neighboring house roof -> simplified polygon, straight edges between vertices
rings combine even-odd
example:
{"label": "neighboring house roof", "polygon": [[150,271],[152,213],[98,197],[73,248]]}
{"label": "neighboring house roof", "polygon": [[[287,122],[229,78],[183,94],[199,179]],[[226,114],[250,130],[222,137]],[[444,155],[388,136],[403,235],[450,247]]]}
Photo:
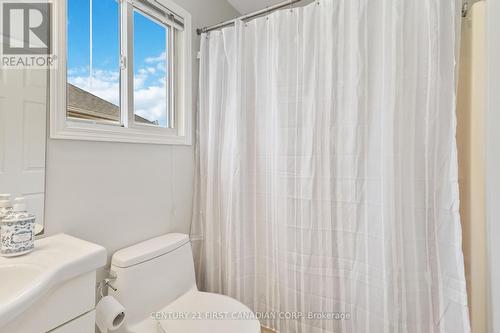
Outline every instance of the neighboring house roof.
{"label": "neighboring house roof", "polygon": [[[67,86],[67,108],[68,116],[81,119],[98,120],[118,122],[120,121],[120,115],[118,106],[90,93],[72,84],[68,83]],[[153,122],[137,115],[135,115],[135,121],[139,123],[157,125],[157,122]]]}

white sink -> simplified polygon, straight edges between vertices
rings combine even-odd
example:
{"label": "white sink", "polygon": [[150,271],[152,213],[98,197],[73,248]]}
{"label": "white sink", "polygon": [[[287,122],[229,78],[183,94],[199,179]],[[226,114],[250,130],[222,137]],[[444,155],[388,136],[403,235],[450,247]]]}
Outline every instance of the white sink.
{"label": "white sink", "polygon": [[43,271],[43,268],[37,265],[31,264],[4,264],[0,266],[0,275],[1,279],[0,294],[0,299],[2,303],[6,300],[12,297],[17,297],[29,288],[37,278]]}
{"label": "white sink", "polygon": [[93,272],[98,268],[104,266],[106,262],[106,250],[101,246],[63,234],[52,236],[35,241],[35,250],[27,255],[11,258],[0,257],[0,332],[14,325],[13,321],[20,319],[26,320],[26,318],[19,318],[24,312],[36,310],[37,302],[43,304],[42,300],[46,300],[55,290],[80,276]]}

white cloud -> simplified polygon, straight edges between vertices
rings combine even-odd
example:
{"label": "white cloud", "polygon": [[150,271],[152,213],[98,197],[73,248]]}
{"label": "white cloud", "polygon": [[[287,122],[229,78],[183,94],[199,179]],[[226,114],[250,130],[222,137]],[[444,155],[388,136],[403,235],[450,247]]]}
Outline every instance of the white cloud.
{"label": "white cloud", "polygon": [[150,86],[146,88],[134,90],[134,101],[135,113],[145,118],[153,121],[156,120],[162,125],[165,125],[166,121],[166,106],[167,98],[165,82],[162,83],[164,84],[155,86]]}
{"label": "white cloud", "polygon": [[84,75],[88,75],[88,67],[78,67],[74,68],[68,69],[67,73],[69,76]]}
{"label": "white cloud", "polygon": [[166,71],[166,62],[160,62],[156,64],[156,70],[161,71],[159,72],[165,73]]}
{"label": "white cloud", "polygon": [[166,52],[162,52],[159,56],[153,57],[147,57],[145,60],[145,62],[149,64],[153,63],[164,62],[166,61]]}
{"label": "white cloud", "polygon": [[87,76],[68,76],[68,82],[88,92],[112,103],[116,105],[119,105],[120,88],[119,83],[119,73],[110,71],[96,70],[92,79]]}

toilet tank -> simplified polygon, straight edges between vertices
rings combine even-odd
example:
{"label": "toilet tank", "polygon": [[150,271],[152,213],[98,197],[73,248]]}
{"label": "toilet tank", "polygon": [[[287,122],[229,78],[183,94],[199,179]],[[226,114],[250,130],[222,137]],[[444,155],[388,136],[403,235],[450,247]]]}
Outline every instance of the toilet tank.
{"label": "toilet tank", "polygon": [[116,280],[112,282],[112,286],[118,290],[114,291],[108,287],[108,293],[119,301],[126,308],[126,320],[124,324],[123,332],[127,332],[127,327],[132,325],[149,317],[152,312],[158,311],[188,291],[196,288],[193,258],[191,247],[188,235],[175,233],[171,233],[142,242],[114,253],[111,263],[111,271],[116,274]]}

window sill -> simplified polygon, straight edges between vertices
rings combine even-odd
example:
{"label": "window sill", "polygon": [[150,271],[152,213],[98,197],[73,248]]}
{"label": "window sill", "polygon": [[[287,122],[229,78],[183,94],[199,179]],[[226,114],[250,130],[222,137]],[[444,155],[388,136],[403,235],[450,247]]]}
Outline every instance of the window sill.
{"label": "window sill", "polygon": [[149,128],[140,126],[127,128],[115,125],[100,124],[75,121],[67,121],[65,125],[57,128],[51,128],[51,139],[57,139],[90,141],[111,142],[140,143],[170,145],[192,145],[192,133],[180,133],[175,129],[166,129],[158,128],[153,131]]}

